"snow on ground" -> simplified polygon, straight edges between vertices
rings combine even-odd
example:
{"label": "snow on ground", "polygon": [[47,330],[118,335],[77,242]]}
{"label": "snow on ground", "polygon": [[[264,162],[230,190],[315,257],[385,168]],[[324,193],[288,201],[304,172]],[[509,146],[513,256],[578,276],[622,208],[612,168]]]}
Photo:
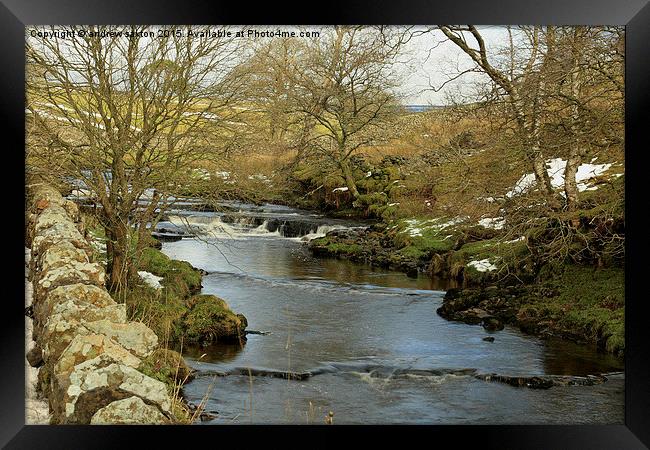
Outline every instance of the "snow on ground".
{"label": "snow on ground", "polygon": [[332,192],[344,192],[348,191],[349,188],[347,187],[338,187],[334,189],[333,188]]}
{"label": "snow on ground", "polygon": [[505,218],[501,217],[497,217],[493,218],[485,218],[481,219],[478,223],[485,228],[489,228],[498,230],[503,229],[503,228],[505,224]]}
{"label": "snow on ground", "polygon": [[[591,179],[601,175],[612,167],[612,163],[594,164],[580,164],[576,173],[576,180],[579,192],[598,189],[594,186],[590,186],[587,182]],[[560,158],[557,158],[546,161],[547,172],[551,180],[551,185],[556,189],[564,187],[564,175],[566,164],[566,160]],[[536,182],[534,174],[530,173],[522,176],[515,185],[506,195],[509,198],[523,193],[535,185]]]}
{"label": "snow on ground", "polygon": [[489,259],[482,259],[484,260],[470,261],[467,265],[475,268],[476,270],[481,272],[492,271],[496,270],[498,268],[493,264],[491,263]]}
{"label": "snow on ground", "polygon": [[266,183],[270,183],[271,182],[266,175],[257,173],[259,174],[255,174],[248,176],[249,181],[250,180],[256,180],[261,181]]}
{"label": "snow on ground", "polygon": [[463,222],[467,219],[460,216],[440,223],[439,221],[444,220],[444,218],[439,218],[427,220],[409,219],[404,221],[407,225],[402,232],[404,233],[408,233],[411,237],[422,236],[422,232],[427,229],[434,229],[439,231]]}
{"label": "snow on ground", "polygon": [[[36,390],[36,386],[39,369],[30,366],[25,357],[25,419],[25,423],[29,425],[40,424],[49,424],[50,420],[49,406],[47,400],[40,398]],[[31,253],[29,248],[25,248],[25,307],[31,306],[32,300],[32,284],[28,279],[28,269]],[[30,350],[34,345],[32,337],[33,323],[29,317],[25,317],[25,351]]]}
{"label": "snow on ground", "polygon": [[163,280],[163,277],[159,277],[149,272],[145,271],[138,271],[139,276],[141,277],[146,284],[155,289],[162,289],[162,285],[160,283],[161,280]]}

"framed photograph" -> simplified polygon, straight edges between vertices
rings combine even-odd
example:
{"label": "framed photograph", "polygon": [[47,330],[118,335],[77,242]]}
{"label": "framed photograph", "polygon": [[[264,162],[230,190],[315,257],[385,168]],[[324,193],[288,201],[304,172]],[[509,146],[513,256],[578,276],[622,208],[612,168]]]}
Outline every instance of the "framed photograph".
{"label": "framed photograph", "polygon": [[11,248],[25,261],[7,298],[9,324],[3,328],[2,443],[7,448],[109,448],[143,435],[165,445],[170,439],[240,439],[251,428],[278,438],[360,432],[381,439],[388,434],[492,448],[646,448],[650,445],[647,332],[641,281],[646,267],[642,220],[646,200],[641,116],[648,101],[647,70],[650,8],[644,0],[537,4],[531,1],[382,4],[359,2],[293,7],[171,2],[4,2],[0,8],[3,27],[3,119],[15,139],[7,146],[8,200],[24,184],[25,219]]}

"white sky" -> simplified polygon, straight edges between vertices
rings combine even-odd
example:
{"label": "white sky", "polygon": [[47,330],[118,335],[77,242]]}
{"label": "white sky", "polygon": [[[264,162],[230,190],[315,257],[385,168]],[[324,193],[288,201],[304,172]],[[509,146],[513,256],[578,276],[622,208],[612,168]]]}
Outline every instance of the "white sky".
{"label": "white sky", "polygon": [[[487,77],[481,74],[469,73],[450,83],[438,92],[434,92],[429,85],[439,87],[451,76],[474,65],[470,58],[451,42],[438,30],[433,30],[413,37],[405,47],[400,63],[396,63],[394,68],[400,74],[401,84],[399,93],[404,95],[402,103],[407,104],[428,105],[441,105],[447,103],[447,95],[460,93],[464,96],[469,96],[468,101],[474,100],[471,96],[475,89],[476,81],[487,81]],[[506,45],[508,37],[506,28],[502,26],[480,26],[480,30],[488,47],[488,51],[491,55],[500,47]],[[213,30],[226,29],[233,31],[242,29],[247,30],[251,29],[275,31],[280,30],[317,30],[324,27],[310,27],[265,25],[263,26],[213,26]],[[421,31],[435,28],[432,26],[416,26],[413,31]],[[32,40],[28,33],[27,40]],[[151,27],[153,31],[159,27]]]}
{"label": "white sky", "polygon": [[[474,62],[452,42],[448,41],[440,30],[435,30],[413,38],[408,44],[407,51],[413,55],[411,70],[407,69],[403,81],[402,92],[407,95],[404,104],[426,104],[441,105],[446,103],[446,94],[461,92],[466,95],[470,95],[474,92],[476,83],[486,81],[488,76],[475,73],[464,74],[460,78],[449,83],[439,92],[435,92],[430,88],[430,84],[438,88],[453,75],[475,66]],[[505,27],[497,26],[478,27],[486,43],[489,53],[507,44],[508,35]],[[427,27],[417,27],[423,29]],[[474,46],[472,41],[470,45]]]}

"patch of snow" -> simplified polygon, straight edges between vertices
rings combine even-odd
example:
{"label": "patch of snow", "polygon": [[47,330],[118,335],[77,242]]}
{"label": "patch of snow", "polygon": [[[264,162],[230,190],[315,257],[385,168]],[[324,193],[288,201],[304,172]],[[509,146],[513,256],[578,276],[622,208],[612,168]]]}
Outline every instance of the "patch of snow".
{"label": "patch of snow", "polygon": [[340,187],[333,189],[332,193],[333,192],[344,192],[348,191],[349,188],[347,187]]}
{"label": "patch of snow", "polygon": [[366,178],[370,177],[371,175],[372,177],[372,172],[370,171],[368,171],[365,177]]}
{"label": "patch of snow", "polygon": [[218,171],[220,172],[215,172],[215,176],[216,176],[224,180],[229,178],[230,176],[230,172],[224,171]]}
{"label": "patch of snow", "polygon": [[[50,423],[50,418],[49,405],[47,400],[41,397],[36,388],[38,377],[39,368],[31,367],[25,357],[25,424],[30,425],[46,425]],[[29,279],[29,262],[31,258],[31,250],[26,247],[25,250],[25,307],[32,305],[33,291],[33,286]],[[25,316],[25,349],[30,349],[34,346],[33,337],[33,322],[31,318]]]}
{"label": "patch of snow", "polygon": [[478,224],[482,226],[485,228],[489,228],[498,230],[503,229],[503,228],[505,224],[505,218],[501,217],[496,217],[494,218],[486,218],[479,220]]}
{"label": "patch of snow", "polygon": [[434,229],[438,231],[442,230],[454,225],[464,222],[467,219],[463,217],[457,217],[444,222],[438,223],[444,218],[438,218],[426,220],[408,219],[404,221],[407,225],[402,232],[408,234],[413,237],[422,235],[423,230],[428,229]]}
{"label": "patch of snow", "polygon": [[[591,179],[601,175],[612,167],[612,163],[606,163],[604,164],[581,164],[576,173],[576,180],[578,189],[580,192],[588,190],[595,190],[595,187],[591,187],[585,182]],[[566,160],[560,158],[557,158],[546,161],[546,168],[553,188],[557,189],[564,187],[564,176],[566,165]],[[513,189],[506,193],[506,197],[510,198],[526,191],[536,184],[536,180],[534,174],[530,173],[524,175],[518,180]]]}
{"label": "patch of snow", "polygon": [[209,171],[203,168],[195,168],[194,170],[193,168],[193,173],[197,175],[200,179],[204,180],[208,180],[210,179],[210,175]]}
{"label": "patch of snow", "polygon": [[477,271],[481,272],[492,271],[496,270],[498,268],[493,264],[491,263],[489,259],[482,259],[484,260],[471,261],[466,265],[469,266],[474,267]]}
{"label": "patch of snow", "polygon": [[146,284],[155,289],[162,289],[162,284],[161,286],[160,282],[163,278],[164,277],[159,277],[149,272],[145,271],[138,271],[138,274],[143,280]]}
{"label": "patch of snow", "polygon": [[253,180],[258,180],[268,184],[271,183],[271,182],[266,175],[261,174],[257,173],[259,174],[255,174],[248,176],[248,179]]}
{"label": "patch of snow", "polygon": [[525,240],[525,236],[521,236],[521,237],[511,240],[502,242],[505,244],[509,244],[518,242],[523,241]]}
{"label": "patch of snow", "polygon": [[394,206],[396,206],[400,204],[399,202],[394,202],[396,203],[389,203],[388,205],[389,207]]}

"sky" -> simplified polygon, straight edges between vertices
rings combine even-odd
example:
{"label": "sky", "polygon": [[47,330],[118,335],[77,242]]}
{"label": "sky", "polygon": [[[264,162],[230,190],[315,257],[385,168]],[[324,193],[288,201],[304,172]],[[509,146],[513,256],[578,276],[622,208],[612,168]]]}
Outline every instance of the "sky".
{"label": "sky", "polygon": [[[456,80],[452,81],[441,87],[453,75],[475,66],[474,62],[459,48],[453,43],[447,40],[443,33],[437,29],[427,33],[414,36],[407,46],[407,52],[412,55],[413,61],[407,65],[408,69],[404,71],[401,92],[407,97],[402,101],[406,104],[442,105],[447,102],[446,96],[450,94],[457,94],[472,95],[475,91],[475,83],[487,81],[487,75],[472,73],[465,74]],[[478,28],[484,39],[489,50],[495,51],[500,47],[506,45],[508,37],[506,29],[500,26],[483,26]],[[436,93],[430,86],[441,90]],[[421,31],[427,27],[417,27]]]}
{"label": "sky", "polygon": [[[448,96],[461,94],[465,101],[474,101],[475,83],[488,80],[484,74],[468,73],[449,83],[437,92],[431,87],[438,88],[452,76],[475,65],[468,56],[454,44],[446,39],[443,33],[431,26],[416,26],[411,30],[417,32],[406,45],[403,53],[394,65],[394,69],[399,75],[400,86],[397,91],[402,97],[402,103],[409,105],[445,105],[448,101]],[[507,43],[507,29],[502,26],[480,26],[479,29],[491,53]],[[294,30],[317,30],[323,28],[314,26],[265,26],[212,26],[212,30],[256,30],[261,31]],[[27,32],[27,41],[37,42],[29,33],[34,29],[56,29],[60,27],[30,27]],[[150,27],[155,32],[160,27]]]}
{"label": "sky", "polygon": [[[454,94],[471,95],[475,90],[475,83],[488,80],[486,75],[474,73],[468,73],[456,80],[447,84],[436,93],[431,87],[439,88],[449,78],[449,74],[456,74],[460,71],[476,66],[469,57],[453,43],[448,41],[442,32],[438,30],[432,30],[433,26],[416,26],[412,30],[418,32],[406,45],[400,62],[395,64],[395,69],[399,73],[401,86],[397,91],[404,97],[401,103],[411,105],[442,105],[447,103],[447,95]],[[478,28],[483,36],[489,51],[493,51],[507,44],[508,35],[505,26],[479,26]],[[260,27],[249,27],[263,29],[272,28],[286,30],[299,28],[292,26],[284,26],[276,27],[262,26]],[[303,29],[317,29],[321,27],[299,27]],[[431,30],[426,33],[421,33],[426,30]]]}

